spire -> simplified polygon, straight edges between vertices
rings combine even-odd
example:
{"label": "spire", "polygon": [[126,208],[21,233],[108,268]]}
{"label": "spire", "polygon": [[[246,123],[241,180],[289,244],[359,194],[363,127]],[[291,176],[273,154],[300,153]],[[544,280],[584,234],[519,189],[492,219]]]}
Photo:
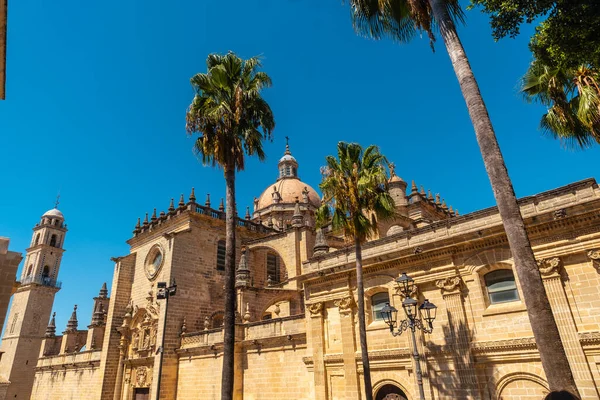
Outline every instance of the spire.
{"label": "spire", "polygon": [[205,203],[205,207],[206,207],[210,208],[211,206],[210,197],[210,193],[207,193]]}
{"label": "spire", "polygon": [[99,298],[107,298],[108,293],[107,286],[106,282],[104,282],[99,292]]}
{"label": "spire", "polygon": [[78,323],[76,309],[77,311],[77,305],[75,305],[71,316],[67,324],[66,333],[72,332],[76,332],[78,327]]}
{"label": "spire", "polygon": [[148,213],[146,213],[145,216],[143,223],[143,226],[146,227],[148,226]]}
{"label": "spire", "polygon": [[224,200],[222,197],[220,203],[219,207],[219,211],[223,212],[225,208],[224,205]]}
{"label": "spire", "polygon": [[294,209],[294,213],[292,217],[292,226],[295,227],[302,227],[304,224],[304,217],[300,209],[300,207],[298,197],[296,197],[295,207]]}
{"label": "spire", "polygon": [[56,328],[55,319],[56,312],[53,312],[52,317],[47,328],[45,333],[45,337],[55,337]]}
{"label": "spire", "polygon": [[156,212],[156,208],[154,208],[153,211],[153,213],[151,217],[151,221],[154,222],[157,218]]}
{"label": "spire", "polygon": [[161,219],[165,217],[165,215],[166,215],[164,211],[161,210],[159,215],[159,219],[160,217]]}
{"label": "spire", "polygon": [[284,154],[287,155],[291,155],[291,152],[289,146],[289,137],[287,136],[285,137],[286,141],[286,149]]}
{"label": "spire", "polygon": [[313,255],[316,256],[325,254],[329,252],[329,247],[326,241],[324,233],[321,227],[316,232],[316,237],[315,244],[313,248]]}
{"label": "spire", "polygon": [[441,207],[443,210],[447,210],[448,209],[447,205],[445,201],[445,199],[442,199]]}
{"label": "spire", "polygon": [[185,206],[185,204],[184,197],[183,192],[180,197],[179,203],[178,204],[179,208],[184,208]]}
{"label": "spire", "polygon": [[172,197],[170,203],[168,210],[170,214],[171,213],[175,210],[174,204],[174,200]]}
{"label": "spire", "polygon": [[453,207],[450,205],[448,209],[448,212],[451,214],[449,215],[453,215],[454,214]]}
{"label": "spire", "polygon": [[441,206],[440,200],[440,196],[439,193],[436,193],[435,198],[435,204],[439,206]]}
{"label": "spire", "polygon": [[189,202],[191,203],[195,203],[196,199],[194,186],[193,188],[192,186],[190,197],[189,195]]}
{"label": "spire", "polygon": [[419,194],[423,196],[424,198],[426,195],[425,191],[424,186],[421,185]]}
{"label": "spire", "polygon": [[245,219],[248,220],[252,219],[251,218],[249,208],[247,205],[246,210]]}
{"label": "spire", "polygon": [[432,203],[433,201],[433,197],[432,193],[430,189],[428,189],[427,200],[431,201]]}

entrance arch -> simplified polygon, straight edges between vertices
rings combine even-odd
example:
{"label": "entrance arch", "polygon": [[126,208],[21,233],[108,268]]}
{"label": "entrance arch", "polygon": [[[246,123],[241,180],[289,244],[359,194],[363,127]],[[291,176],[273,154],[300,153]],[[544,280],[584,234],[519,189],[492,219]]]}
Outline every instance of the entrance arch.
{"label": "entrance arch", "polygon": [[375,400],[407,400],[407,396],[400,388],[395,385],[391,384],[385,384],[378,390],[376,395]]}

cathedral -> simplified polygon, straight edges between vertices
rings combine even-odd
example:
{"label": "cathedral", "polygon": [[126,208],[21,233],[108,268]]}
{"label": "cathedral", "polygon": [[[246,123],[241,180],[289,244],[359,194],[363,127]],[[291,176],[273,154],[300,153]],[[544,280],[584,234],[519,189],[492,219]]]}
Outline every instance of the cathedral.
{"label": "cathedral", "polygon": [[[98,295],[87,303],[93,310],[91,321],[78,321],[75,306],[66,327],[56,327],[52,307],[55,294],[60,290],[59,274],[68,217],[55,208],[43,214],[35,228],[16,287],[9,278],[0,286],[0,318],[4,301],[12,292],[12,305],[8,312],[0,362],[0,399],[67,400],[219,399],[222,361],[225,245],[225,205],[196,198],[193,188],[189,197],[171,201],[166,211],[154,212],[136,223],[129,241],[129,254],[114,258],[114,272],[110,293],[100,281]],[[393,172],[388,185],[398,213],[394,220],[379,223],[377,235],[362,246],[368,345],[374,399],[386,400],[440,399],[539,400],[549,391],[500,216],[496,206],[460,216],[438,196],[402,179]],[[358,329],[354,246],[329,228],[315,229],[315,213],[320,204],[320,194],[299,179],[299,163],[287,147],[277,166],[277,179],[254,199],[254,207],[241,212],[237,220],[235,398],[247,400],[278,399],[356,400],[365,398]],[[518,200],[540,271],[579,392],[584,399],[600,399],[600,188],[593,178]],[[417,330],[413,341],[409,331],[393,336],[381,310],[389,304],[401,311],[404,297],[435,304],[438,312],[431,329]],[[14,276],[20,258],[0,244],[0,273],[5,263]],[[396,279],[404,273],[413,278],[410,294],[398,289]]]}

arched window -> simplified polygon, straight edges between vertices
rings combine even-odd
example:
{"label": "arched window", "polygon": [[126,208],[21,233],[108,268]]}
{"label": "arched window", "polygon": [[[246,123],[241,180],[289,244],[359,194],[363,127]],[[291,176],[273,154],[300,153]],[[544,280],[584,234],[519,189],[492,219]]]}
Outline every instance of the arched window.
{"label": "arched window", "polygon": [[272,314],[270,313],[266,313],[262,316],[261,320],[262,319],[263,321],[270,320],[272,319]]}
{"label": "arched window", "polygon": [[38,233],[35,238],[34,246],[39,244],[40,234]]}
{"label": "arched window", "polygon": [[224,271],[225,269],[226,247],[226,242],[223,240],[219,240],[217,246],[217,260],[216,269],[220,271]]}
{"label": "arched window", "polygon": [[270,280],[272,282],[279,282],[280,280],[279,263],[279,259],[277,255],[273,253],[267,253],[267,280]]}
{"label": "arched window", "polygon": [[223,325],[223,316],[222,314],[218,314],[212,317],[212,328],[215,329],[221,328]]}
{"label": "arched window", "polygon": [[387,292],[381,292],[375,294],[371,296],[372,320],[375,321],[380,320],[384,320],[380,312],[385,305],[390,302],[389,295]]}
{"label": "arched window", "polygon": [[494,304],[515,301],[520,300],[515,282],[515,278],[512,270],[506,269],[501,270],[498,270],[487,273],[484,277],[485,283],[487,290],[490,304]]}
{"label": "arched window", "polygon": [[56,234],[52,234],[50,241],[50,246],[56,247],[56,241],[57,239]]}
{"label": "arched window", "polygon": [[30,277],[32,274],[33,264],[30,264],[29,268],[28,266],[27,275],[25,276]]}

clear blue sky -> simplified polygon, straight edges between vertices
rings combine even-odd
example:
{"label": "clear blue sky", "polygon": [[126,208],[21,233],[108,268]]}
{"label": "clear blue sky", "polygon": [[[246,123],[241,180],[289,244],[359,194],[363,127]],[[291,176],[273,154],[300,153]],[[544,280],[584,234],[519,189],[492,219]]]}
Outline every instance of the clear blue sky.
{"label": "clear blue sky", "polygon": [[[138,217],[155,208],[166,209],[171,198],[194,187],[201,202],[208,191],[215,202],[225,194],[222,172],[202,165],[191,155],[192,141],[184,132],[185,109],[194,95],[188,81],[195,72],[204,72],[207,53],[232,50],[244,57],[263,54],[265,71],[271,75],[274,85],[264,93],[276,117],[275,141],[265,145],[268,159],[264,164],[251,160],[237,181],[238,206],[242,211],[276,178],[276,162],[283,152],[286,134],[300,164],[300,177],[316,188],[320,179],[319,166],[340,140],[379,145],[383,153],[396,163],[399,176],[437,192],[463,214],[495,204],[460,90],[441,41],[431,53],[426,37],[402,46],[386,41],[373,41],[356,36],[351,28],[348,5],[339,0],[286,0],[72,1],[57,4],[41,0],[11,1],[8,23],[7,100],[0,103],[1,149],[0,235],[11,237],[11,250],[24,252],[41,214],[52,207],[58,190],[69,231],[59,278],[64,284],[55,301],[58,330],[64,329],[74,303],[78,304],[80,327],[89,325],[92,303],[103,281],[111,282],[113,267],[110,257],[128,254],[127,241]],[[559,143],[542,136],[537,128],[542,108],[524,103],[515,89],[531,58],[526,46],[531,29],[525,29],[520,39],[493,42],[487,18],[475,10],[467,13],[468,25],[459,30],[486,101],[518,196],[530,195],[589,177],[600,177],[599,148],[577,153],[561,149]]]}

